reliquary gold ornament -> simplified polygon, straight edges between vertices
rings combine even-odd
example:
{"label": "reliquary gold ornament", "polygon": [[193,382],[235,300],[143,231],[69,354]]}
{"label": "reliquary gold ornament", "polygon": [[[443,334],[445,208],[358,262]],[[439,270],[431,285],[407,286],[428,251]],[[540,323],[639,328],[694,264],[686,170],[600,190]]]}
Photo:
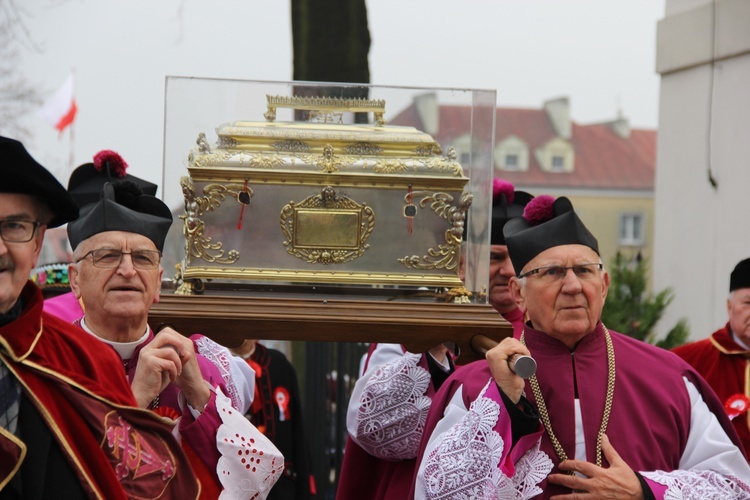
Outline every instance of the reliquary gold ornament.
{"label": "reliquary gold ornament", "polygon": [[[393,286],[460,288],[458,268],[464,221],[473,196],[464,191],[468,181],[452,147],[444,155],[441,147],[431,136],[412,127],[385,125],[385,102],[380,100],[267,96],[266,122],[235,121],[217,127],[218,142],[212,147],[202,132],[188,155],[188,175],[180,180],[186,209],[182,217],[186,248],[180,278],[185,284],[205,280]],[[307,116],[308,121],[276,121],[280,109],[290,109]],[[346,123],[347,113],[373,113],[373,124]],[[194,288],[184,286],[181,291],[189,294]]]}

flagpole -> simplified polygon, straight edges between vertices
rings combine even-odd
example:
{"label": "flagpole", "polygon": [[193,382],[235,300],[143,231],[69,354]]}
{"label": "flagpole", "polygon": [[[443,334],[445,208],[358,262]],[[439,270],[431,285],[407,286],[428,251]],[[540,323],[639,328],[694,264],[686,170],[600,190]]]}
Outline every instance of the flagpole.
{"label": "flagpole", "polygon": [[[69,145],[70,149],[69,156],[69,171],[71,174],[75,166],[74,149],[74,140],[75,120],[73,120],[70,125],[70,130]],[[71,97],[74,107],[75,105],[75,83],[73,83],[73,89],[71,93]],[[75,74],[76,70],[74,65],[71,69],[71,77],[73,78],[73,82],[75,82]]]}
{"label": "flagpole", "polygon": [[71,123],[69,127],[70,132],[69,137],[69,149],[70,147],[69,156],[69,172],[73,172],[72,171],[75,165],[74,158],[74,136],[75,124]]}

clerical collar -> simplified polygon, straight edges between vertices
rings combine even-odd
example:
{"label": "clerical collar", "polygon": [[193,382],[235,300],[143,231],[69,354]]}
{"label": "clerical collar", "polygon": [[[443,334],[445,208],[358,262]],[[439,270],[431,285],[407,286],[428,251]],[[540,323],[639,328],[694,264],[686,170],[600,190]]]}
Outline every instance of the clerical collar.
{"label": "clerical collar", "polygon": [[448,358],[448,354],[444,357],[442,361],[440,361],[434,357],[430,352],[426,353],[429,355],[439,368],[445,372],[450,372],[451,368],[450,363]]}
{"label": "clerical collar", "polygon": [[146,331],[142,337],[135,341],[129,342],[116,342],[105,339],[99,336],[88,327],[85,322],[85,317],[81,319],[80,325],[85,331],[94,336],[99,340],[113,347],[120,356],[123,361],[128,361],[132,356],[136,348],[147,340],[149,335],[149,329],[147,325]]}
{"label": "clerical collar", "polygon": [[741,347],[746,350],[750,351],[750,347],[748,347],[732,330],[731,334],[732,340]]}

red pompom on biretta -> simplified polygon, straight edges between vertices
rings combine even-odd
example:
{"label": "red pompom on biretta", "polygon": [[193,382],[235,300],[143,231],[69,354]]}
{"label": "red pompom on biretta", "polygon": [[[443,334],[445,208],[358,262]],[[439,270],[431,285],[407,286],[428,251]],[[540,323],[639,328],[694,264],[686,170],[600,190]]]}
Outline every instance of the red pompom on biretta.
{"label": "red pompom on biretta", "polygon": [[524,208],[523,218],[532,226],[535,226],[550,220],[554,217],[554,210],[553,206],[555,199],[549,195],[540,195],[531,200]]}
{"label": "red pompom on biretta", "polygon": [[515,195],[515,189],[513,184],[506,180],[498,178],[493,178],[493,200],[497,199],[499,195],[504,194],[508,205],[513,203]]}
{"label": "red pompom on biretta", "polygon": [[100,172],[105,171],[106,167],[109,167],[110,174],[119,177],[125,177],[128,165],[124,160],[117,152],[110,150],[102,150],[95,155],[93,159],[95,168]]}

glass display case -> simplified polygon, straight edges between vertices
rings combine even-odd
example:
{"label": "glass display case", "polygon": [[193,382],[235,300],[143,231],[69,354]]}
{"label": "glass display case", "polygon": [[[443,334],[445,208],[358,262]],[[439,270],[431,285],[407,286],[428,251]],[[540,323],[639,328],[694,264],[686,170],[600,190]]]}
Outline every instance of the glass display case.
{"label": "glass display case", "polygon": [[[209,313],[230,314],[234,301],[254,296],[268,313],[280,304],[278,319],[299,313],[305,301],[313,301],[312,311],[328,321],[363,321],[362,306],[375,315],[373,325],[385,317],[404,319],[404,310],[415,316],[412,321],[440,321],[447,327],[445,316],[463,317],[467,326],[480,309],[488,328],[503,322],[487,303],[495,90],[398,87],[307,82],[279,82],[167,77],[165,95],[163,198],[176,215],[163,255],[166,276],[176,285],[153,313],[169,323],[185,312],[168,310],[181,302],[196,311],[210,302]],[[403,336],[403,328],[394,328],[394,335]],[[446,312],[435,315],[434,304]],[[267,325],[273,332],[279,321]],[[452,306],[468,308],[460,312]]]}

